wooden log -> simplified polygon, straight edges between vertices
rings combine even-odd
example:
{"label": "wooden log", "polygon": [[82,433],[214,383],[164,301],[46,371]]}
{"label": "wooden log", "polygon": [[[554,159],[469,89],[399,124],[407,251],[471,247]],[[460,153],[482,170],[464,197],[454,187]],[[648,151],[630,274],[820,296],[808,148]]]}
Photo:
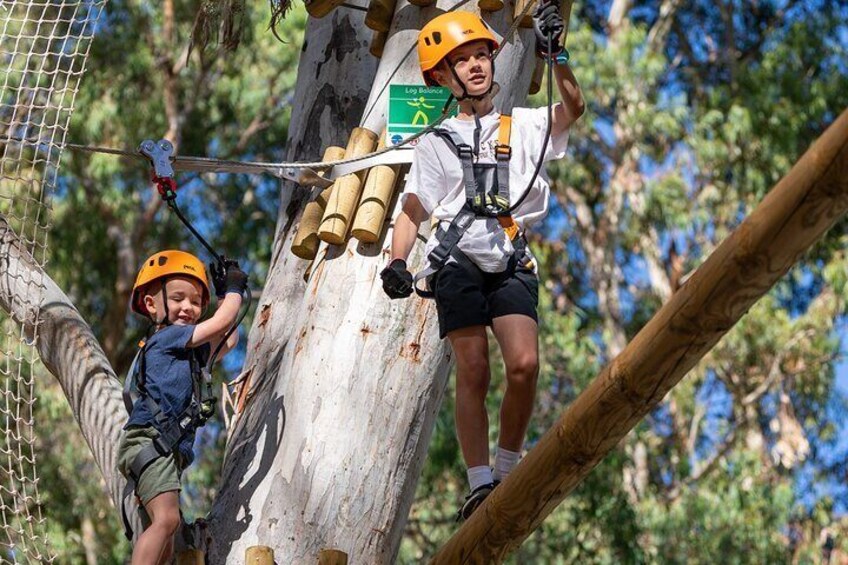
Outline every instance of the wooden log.
{"label": "wooden log", "polygon": [[198,549],[186,549],[188,550],[179,551],[176,556],[176,565],[205,565],[205,560],[204,553]]}
{"label": "wooden log", "polygon": [[[573,3],[573,0],[561,0],[561,13],[563,20],[564,24],[564,28],[563,33],[561,39],[561,44],[565,45],[568,36],[570,17],[571,12]],[[532,15],[532,8],[531,13]]]}
{"label": "wooden log", "polygon": [[344,552],[334,549],[325,549],[320,551],[318,561],[319,565],[347,565],[348,561],[348,555]]}
{"label": "wooden log", "polygon": [[426,7],[435,4],[435,0],[409,0],[409,3],[416,6],[421,7]]}
{"label": "wooden log", "polygon": [[382,58],[385,45],[389,33],[379,32],[374,32],[370,45],[369,50],[372,55],[377,58]]}
{"label": "wooden log", "polygon": [[543,59],[537,58],[529,89],[529,94],[532,95],[538,93],[540,89],[545,75],[546,63]]}
{"label": "wooden log", "polygon": [[[317,233],[328,201],[332,192],[333,185],[320,192],[316,199],[308,203],[305,207],[295,236],[293,240],[291,250],[293,254],[302,259],[309,260],[314,259],[318,249],[320,241]],[[344,158],[345,148],[334,146],[328,146],[324,153],[322,162],[338,161]],[[323,170],[319,175],[323,176]]]}
{"label": "wooden log", "polygon": [[[352,236],[364,243],[373,243],[378,240],[382,232],[389,205],[391,203],[398,177],[400,166],[377,165],[369,170],[367,178],[351,232]],[[386,131],[384,130],[380,137],[377,150],[385,148]]]}
{"label": "wooden log", "polygon": [[386,33],[389,31],[396,7],[397,0],[371,0],[368,7],[364,20],[367,27],[378,32],[382,32]]}
{"label": "wooden log", "polygon": [[502,10],[504,6],[503,0],[478,0],[478,7],[481,11],[492,12],[496,12]]}
{"label": "wooden log", "polygon": [[274,565],[274,552],[272,548],[267,546],[251,546],[246,549],[245,554],[245,565]]}
{"label": "wooden log", "polygon": [[848,212],[848,110],[844,111],[738,228],[701,265],[632,340],[571,405],[517,467],[434,557],[432,563],[497,563],[521,544],[576,486],[667,393],[808,250],[822,235]]}
{"label": "wooden log", "polygon": [[[325,208],[323,219],[318,231],[318,236],[321,240],[334,245],[338,245],[344,243],[348,228],[359,200],[366,171],[361,171],[354,174],[346,175],[336,180],[329,200]],[[377,143],[377,134],[372,131],[362,127],[356,127],[352,132],[345,153],[345,159],[364,155],[373,151]]]}
{"label": "wooden log", "polygon": [[[525,9],[528,3],[532,3],[534,0],[515,0],[513,15],[513,19],[518,18]],[[533,28],[533,21],[532,16],[534,9],[531,7],[523,17],[522,16],[518,25],[522,28]],[[568,21],[564,18],[566,22]]]}
{"label": "wooden log", "polygon": [[340,5],[344,3],[344,0],[312,0],[305,5],[306,9],[309,15],[315,18],[322,18],[327,15]]}

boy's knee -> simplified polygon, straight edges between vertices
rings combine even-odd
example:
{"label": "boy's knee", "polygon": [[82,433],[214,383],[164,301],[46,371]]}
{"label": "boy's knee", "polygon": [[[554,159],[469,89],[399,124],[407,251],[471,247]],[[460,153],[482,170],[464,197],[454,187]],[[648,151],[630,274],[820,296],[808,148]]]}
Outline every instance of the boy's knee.
{"label": "boy's knee", "polygon": [[179,510],[171,511],[157,513],[153,521],[153,525],[161,529],[165,533],[170,536],[174,535],[180,527],[181,521]]}
{"label": "boy's knee", "polygon": [[487,357],[480,357],[475,359],[466,361],[457,370],[457,388],[463,388],[472,392],[486,394],[489,385],[490,377],[489,363]]}
{"label": "boy's knee", "polygon": [[511,361],[507,367],[507,379],[509,385],[524,387],[535,387],[538,377],[539,367],[538,356],[531,354],[527,354]]}

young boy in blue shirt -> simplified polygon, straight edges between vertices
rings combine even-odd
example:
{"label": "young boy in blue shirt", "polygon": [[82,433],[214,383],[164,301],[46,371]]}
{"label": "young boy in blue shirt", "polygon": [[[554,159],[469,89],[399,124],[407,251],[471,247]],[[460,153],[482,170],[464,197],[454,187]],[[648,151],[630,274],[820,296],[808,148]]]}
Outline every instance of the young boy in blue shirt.
{"label": "young boy in blue shirt", "polygon": [[[197,257],[182,251],[170,250],[153,254],[142,266],[133,289],[131,310],[150,319],[156,330],[143,346],[138,367],[139,397],[135,402],[118,451],[118,466],[123,475],[135,482],[135,491],[151,520],[150,526],[139,536],[132,555],[132,565],[170,562],[173,552],[173,538],[181,522],[179,501],[180,475],[193,459],[192,447],[196,429],[196,416],[205,410],[208,417],[212,406],[199,406],[200,368],[206,365],[212,350],[221,345],[221,357],[236,345],[239,333],[234,331],[224,344],[220,343],[236,321],[247,284],[247,275],[236,266],[229,266],[225,273],[213,272],[218,309],[210,319],[199,322],[210,300],[210,291],[203,263]],[[162,442],[169,430],[180,429],[170,453]],[[184,430],[173,425],[178,422],[187,423]]]}

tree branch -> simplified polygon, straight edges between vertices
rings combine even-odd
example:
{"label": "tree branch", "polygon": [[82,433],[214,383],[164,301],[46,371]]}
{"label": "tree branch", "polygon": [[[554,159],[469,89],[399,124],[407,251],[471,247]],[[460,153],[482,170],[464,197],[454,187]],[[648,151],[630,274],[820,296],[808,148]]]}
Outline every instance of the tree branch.
{"label": "tree branch", "polygon": [[116,456],[122,427],[126,420],[126,413],[122,400],[122,388],[103,351],[90,329],[68,298],[41,268],[25,248],[4,217],[0,215],[0,306],[16,321],[21,324],[27,337],[36,337],[36,347],[42,361],[48,370],[60,383],[74,415],[100,469],[113,503],[120,508],[125,481],[117,469]]}
{"label": "tree branch", "polygon": [[664,0],[660,6],[658,18],[648,33],[648,41],[649,49],[655,53],[662,53],[665,49],[666,42],[678,9],[682,3],[682,0]]}

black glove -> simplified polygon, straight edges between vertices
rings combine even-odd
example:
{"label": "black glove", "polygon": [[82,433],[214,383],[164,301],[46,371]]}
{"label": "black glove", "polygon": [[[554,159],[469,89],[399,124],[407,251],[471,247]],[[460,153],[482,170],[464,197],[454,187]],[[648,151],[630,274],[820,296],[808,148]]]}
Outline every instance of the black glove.
{"label": "black glove", "polygon": [[226,268],[218,262],[214,261],[209,263],[209,269],[216,297],[221,300],[224,296],[226,291]]}
{"label": "black glove", "polygon": [[215,261],[209,263],[209,268],[211,275],[215,295],[218,299],[222,299],[226,293],[226,273],[229,268],[233,266],[238,267],[238,262],[234,260],[230,260],[223,257],[223,263]]}
{"label": "black glove", "polygon": [[[550,55],[555,56],[559,54],[563,48],[560,43],[560,39],[564,30],[564,22],[558,4],[549,0],[542,0],[537,6],[533,15],[533,25],[536,38],[536,48],[537,52],[541,57],[546,58]],[[551,44],[551,52],[548,54],[548,39],[549,35]]]}
{"label": "black glove", "polygon": [[395,259],[381,272],[380,276],[383,282],[383,289],[388,296],[393,299],[397,299],[409,297],[413,291],[413,278],[411,273],[407,270],[407,266],[405,261],[401,259]]}
{"label": "black glove", "polygon": [[242,295],[248,286],[248,277],[246,273],[240,269],[237,263],[233,260],[232,264],[228,265],[225,282],[225,293],[233,292]]}

